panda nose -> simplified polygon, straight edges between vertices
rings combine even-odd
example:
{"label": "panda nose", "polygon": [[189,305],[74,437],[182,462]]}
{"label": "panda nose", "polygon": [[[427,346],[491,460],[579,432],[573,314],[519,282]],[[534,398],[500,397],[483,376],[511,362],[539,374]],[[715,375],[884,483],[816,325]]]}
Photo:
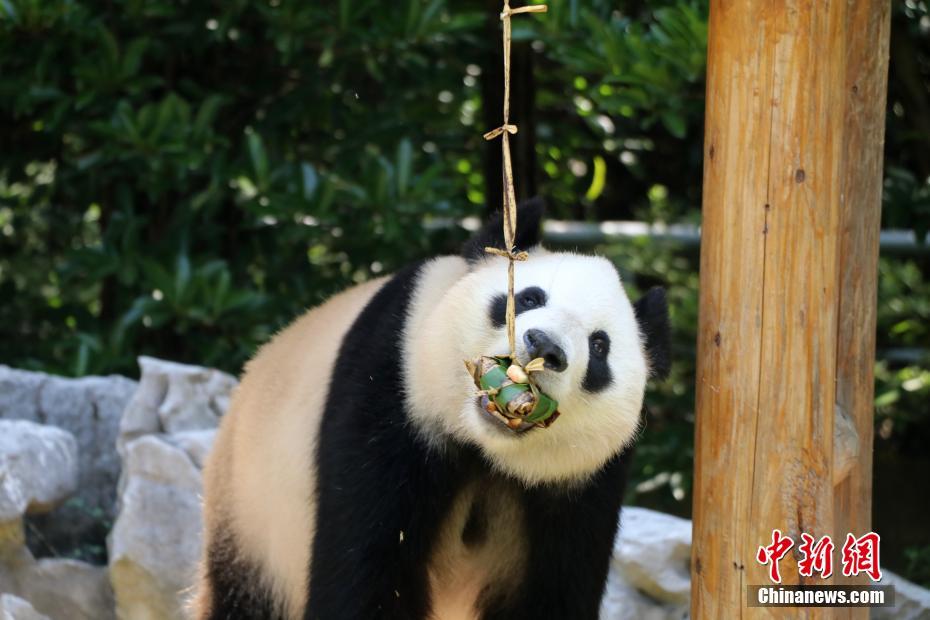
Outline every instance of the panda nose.
{"label": "panda nose", "polygon": [[523,339],[530,359],[543,358],[545,363],[545,367],[556,372],[563,372],[567,367],[567,357],[563,349],[559,346],[543,331],[536,329],[530,329],[525,332]]}

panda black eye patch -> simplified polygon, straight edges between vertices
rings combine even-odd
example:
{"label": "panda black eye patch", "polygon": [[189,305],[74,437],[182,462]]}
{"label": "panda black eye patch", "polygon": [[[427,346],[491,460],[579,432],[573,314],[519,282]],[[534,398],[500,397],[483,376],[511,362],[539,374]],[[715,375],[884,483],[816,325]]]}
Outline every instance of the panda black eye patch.
{"label": "panda black eye patch", "polygon": [[592,392],[600,391],[607,387],[612,381],[612,373],[608,363],[608,356],[610,348],[610,338],[603,330],[597,330],[589,335],[589,361],[585,376],[582,383],[582,387],[585,391]]}
{"label": "panda black eye patch", "polygon": [[[533,286],[524,289],[515,294],[515,314],[519,315],[524,312],[543,307],[546,305],[548,299],[545,291],[538,287]],[[489,314],[492,325],[496,328],[503,327],[506,323],[506,294],[501,294],[496,296],[492,299]]]}

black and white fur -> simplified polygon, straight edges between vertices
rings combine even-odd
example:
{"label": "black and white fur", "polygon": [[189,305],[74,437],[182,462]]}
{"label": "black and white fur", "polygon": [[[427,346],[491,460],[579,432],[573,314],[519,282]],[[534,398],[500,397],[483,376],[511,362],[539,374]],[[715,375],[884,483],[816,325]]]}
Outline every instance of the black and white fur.
{"label": "black and white fur", "polygon": [[559,401],[561,416],[550,428],[514,435],[483,413],[462,360],[509,350],[502,318],[507,261],[485,254],[484,246],[500,246],[500,221],[493,221],[465,246],[462,257],[444,257],[412,265],[394,275],[351,289],[303,316],[264,347],[246,369],[207,466],[205,478],[205,549],[195,607],[198,618],[419,619],[594,619],[598,614],[629,461],[628,445],[637,432],[647,375],[665,376],[669,366],[667,308],[662,289],[654,289],[634,305],[627,299],[615,268],[603,258],[545,251],[537,246],[541,209],[535,205],[520,209],[518,247],[532,248],[529,260],[516,266],[518,354],[523,361],[542,355],[550,363],[538,377],[541,387]]}

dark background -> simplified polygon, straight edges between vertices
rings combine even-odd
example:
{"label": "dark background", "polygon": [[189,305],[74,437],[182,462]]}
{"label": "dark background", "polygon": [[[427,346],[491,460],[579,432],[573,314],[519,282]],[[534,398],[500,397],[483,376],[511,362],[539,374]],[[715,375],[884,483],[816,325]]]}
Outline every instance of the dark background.
{"label": "dark background", "polygon": [[[244,360],[277,329],[333,292],[432,253],[454,250],[467,233],[453,223],[500,206],[499,142],[485,143],[480,134],[500,124],[501,78],[499,2],[428,0],[301,2],[270,0],[262,2],[0,0],[0,363],[74,376],[95,373],[137,374],[135,357],[142,354],[239,371]],[[513,147],[518,194],[545,196],[551,218],[699,223],[707,6],[704,0],[550,1],[550,14],[515,19],[513,118],[520,128]],[[924,241],[930,218],[930,6],[927,0],[894,2],[887,126],[883,227],[915,230],[919,244],[881,255],[876,394],[875,527],[883,536],[883,562],[913,580],[930,587],[929,477],[930,469],[930,255]],[[697,301],[698,251],[645,238],[590,247],[615,259],[634,293],[656,283],[669,287],[677,363],[671,380],[652,391],[629,502],[689,515],[693,449],[693,366]]]}

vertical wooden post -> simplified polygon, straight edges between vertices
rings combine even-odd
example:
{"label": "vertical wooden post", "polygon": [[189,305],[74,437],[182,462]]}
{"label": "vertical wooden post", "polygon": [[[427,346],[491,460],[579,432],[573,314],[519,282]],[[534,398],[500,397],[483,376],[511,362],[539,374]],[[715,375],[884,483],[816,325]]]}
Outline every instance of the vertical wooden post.
{"label": "vertical wooden post", "polygon": [[[692,614],[693,618],[766,617],[786,610],[747,607],[747,585],[770,584],[767,569],[754,560],[758,546],[769,543],[776,528],[799,543],[802,531],[817,537],[851,531],[861,535],[869,524],[871,457],[871,397],[874,350],[874,313],[889,2],[868,0],[711,1],[708,64],[697,391],[697,416],[692,573]],[[858,430],[858,457],[851,474],[834,489],[834,420],[837,402],[846,409]],[[801,583],[794,553],[780,561],[783,584]],[[810,607],[804,616],[834,617],[836,610]]]}
{"label": "vertical wooden post", "polygon": [[[872,456],[874,420],[874,369],[877,281],[883,160],[891,4],[886,0],[847,0],[846,97],[842,182],[840,302],[837,354],[836,399],[838,409],[851,420],[859,440],[858,454],[849,473],[835,486],[834,507],[834,531],[839,537],[850,531],[858,535],[871,530]],[[867,609],[849,609],[837,617],[868,618]],[[867,577],[845,578],[839,572],[836,583],[868,583]]]}

